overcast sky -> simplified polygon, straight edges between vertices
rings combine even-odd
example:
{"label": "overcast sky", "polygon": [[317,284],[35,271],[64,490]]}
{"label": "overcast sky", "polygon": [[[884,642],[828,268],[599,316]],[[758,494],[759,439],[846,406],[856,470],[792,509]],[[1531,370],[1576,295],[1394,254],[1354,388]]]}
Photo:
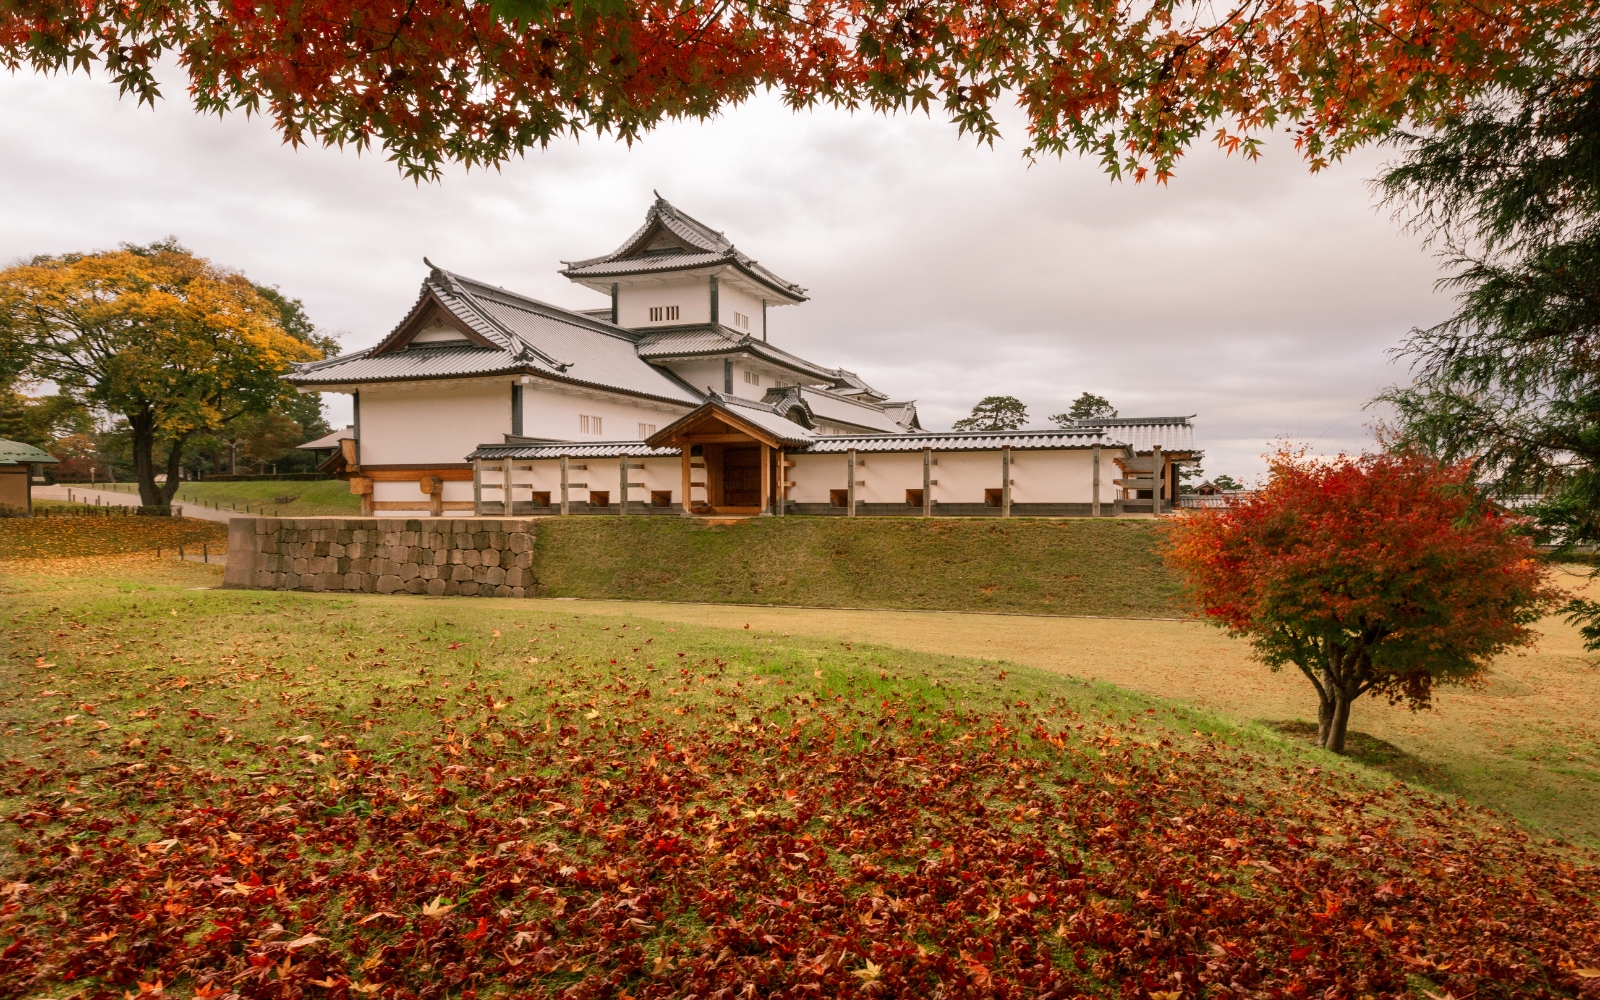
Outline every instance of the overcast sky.
{"label": "overcast sky", "polygon": [[[1326,451],[1362,448],[1373,413],[1361,407],[1380,387],[1405,377],[1384,355],[1410,328],[1442,319],[1450,303],[1432,290],[1437,261],[1375,206],[1365,183],[1389,154],[1371,150],[1314,176],[1284,142],[1255,164],[1201,149],[1185,160],[1171,185],[1113,183],[1087,160],[1023,162],[1024,135],[1015,120],[995,149],[977,148],[943,121],[823,112],[794,115],[767,98],[710,122],[669,125],[631,149],[604,138],[567,141],[496,171],[449,170],[437,184],[412,185],[379,153],[286,147],[262,119],[199,117],[174,79],[158,108],[137,107],[99,79],[0,74],[1,261],[176,236],[192,250],[303,300],[314,321],[354,350],[375,343],[405,315],[425,274],[424,254],[441,266],[564,306],[600,307],[602,298],[557,276],[559,261],[609,252],[638,226],[655,189],[781,275],[810,289],[811,302],[771,313],[772,341],[819,363],[849,367],[895,398],[916,398],[924,427],[945,429],[985,394],[1018,395],[1039,427],[1085,389],[1108,397],[1124,416],[1195,414],[1208,473],[1256,474],[1268,442],[1283,435]],[[327,396],[332,420],[348,420],[348,396]]]}

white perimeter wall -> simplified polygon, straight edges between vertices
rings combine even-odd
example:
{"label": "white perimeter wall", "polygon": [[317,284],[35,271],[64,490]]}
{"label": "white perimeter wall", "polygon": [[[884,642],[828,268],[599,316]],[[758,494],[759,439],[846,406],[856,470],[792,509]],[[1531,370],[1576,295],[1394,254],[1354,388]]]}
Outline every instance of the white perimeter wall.
{"label": "white perimeter wall", "polygon": [[[1090,503],[1092,488],[1092,460],[1090,451],[1033,451],[1012,453],[1012,503]],[[983,504],[984,490],[1001,487],[1001,452],[935,453],[931,476],[934,502]],[[859,503],[905,504],[905,490],[922,488],[922,457],[920,453],[858,453],[856,498]],[[847,488],[847,457],[841,454],[815,455],[786,453],[796,466],[790,470],[791,502],[828,504],[831,490]],[[569,499],[573,502],[587,501],[589,489],[607,491],[613,504],[619,498],[620,458],[571,458],[569,466]],[[629,493],[632,502],[648,502],[650,491],[670,491],[672,503],[683,503],[680,458],[631,458],[628,463],[645,467],[629,471],[629,482],[645,484]],[[517,502],[526,502],[529,489],[550,492],[552,505],[560,502],[559,460],[513,461]],[[375,500],[421,500],[417,483],[375,483]],[[1116,475],[1107,450],[1102,452],[1101,502],[1110,504],[1115,490],[1107,484]],[[446,482],[444,500],[472,500],[471,482]],[[485,483],[499,482],[499,472],[486,469]],[[418,512],[381,512],[386,516],[418,517]],[[697,482],[705,481],[704,469],[696,468],[690,477]],[[499,501],[500,493],[492,490],[484,493],[485,501]],[[705,500],[704,491],[696,487],[692,500]]]}
{"label": "white perimeter wall", "polygon": [[[1091,451],[1013,451],[1011,469],[1013,503],[1089,503],[1092,499],[1092,452]],[[983,503],[985,490],[1002,487],[1001,453],[997,451],[978,452],[935,452],[930,477],[933,481],[932,500],[942,503]],[[905,503],[905,490],[923,488],[922,453],[857,453],[856,498],[859,503]],[[793,454],[791,501],[806,503],[827,503],[830,490],[847,488],[847,456],[840,454],[815,455]],[[1107,503],[1114,497],[1108,481],[1116,475],[1107,450],[1102,452],[1101,501]]]}
{"label": "white perimeter wall", "polygon": [[[622,458],[617,457],[603,458],[573,458],[569,460],[569,501],[587,502],[589,490],[608,492],[610,503],[616,504],[620,496]],[[629,501],[636,503],[648,503],[651,491],[671,491],[673,503],[682,503],[682,478],[680,457],[652,458],[629,457],[628,465],[645,467],[630,469],[628,483],[644,485],[629,490]],[[558,459],[512,460],[516,503],[529,501],[529,491],[549,491],[552,506],[560,503],[560,464]],[[500,483],[501,477],[499,470],[484,469],[484,483]],[[493,489],[484,493],[485,502],[498,502],[501,494]],[[704,482],[703,470],[695,469],[693,479],[698,482]],[[704,501],[704,491],[695,489],[695,499]],[[467,482],[467,499],[471,499],[470,492],[471,484]],[[447,490],[445,499],[453,499]]]}

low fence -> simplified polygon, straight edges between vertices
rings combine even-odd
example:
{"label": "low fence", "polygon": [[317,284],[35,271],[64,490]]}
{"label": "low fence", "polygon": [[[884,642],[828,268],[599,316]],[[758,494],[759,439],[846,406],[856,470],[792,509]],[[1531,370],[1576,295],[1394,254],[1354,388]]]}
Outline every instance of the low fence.
{"label": "low fence", "polygon": [[174,505],[169,507],[153,506],[115,505],[71,507],[54,507],[45,502],[36,502],[31,513],[25,508],[0,505],[0,517],[69,518],[163,517],[182,517],[182,505]]}
{"label": "low fence", "polygon": [[331,474],[315,472],[306,473],[205,475],[200,478],[200,482],[245,482],[268,481],[325,481],[339,478]]}
{"label": "low fence", "polygon": [[438,519],[427,522],[395,520],[392,526],[367,518],[233,518],[229,523],[228,558],[224,586],[269,589],[511,597],[530,596],[535,583],[531,570],[537,530],[530,522],[514,520]]}

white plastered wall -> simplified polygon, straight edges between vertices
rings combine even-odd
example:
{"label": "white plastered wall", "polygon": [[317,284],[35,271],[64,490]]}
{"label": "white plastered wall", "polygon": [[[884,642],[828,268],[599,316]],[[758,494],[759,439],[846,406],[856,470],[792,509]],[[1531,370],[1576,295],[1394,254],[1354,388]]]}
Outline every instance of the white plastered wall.
{"label": "white plastered wall", "polygon": [[[522,432],[524,436],[576,441],[625,441],[639,438],[639,424],[654,425],[658,429],[690,411],[690,405],[676,406],[617,395],[565,388],[549,383],[534,381],[523,386],[523,417]],[[600,433],[582,433],[581,415],[601,418]],[[497,443],[503,438],[498,434],[475,443]]]}
{"label": "white plastered wall", "polygon": [[[1092,460],[1090,451],[1012,451],[1012,503],[1090,503],[1092,490]],[[940,503],[983,503],[986,489],[1002,488],[1002,454],[998,450],[978,452],[933,452],[932,501]],[[923,461],[921,452],[903,453],[857,452],[856,502],[904,504],[906,490],[923,488]],[[843,454],[810,455],[802,453],[791,455],[795,463],[789,500],[801,503],[827,503],[832,489],[847,489],[847,456]],[[1102,452],[1102,503],[1109,503],[1113,495],[1108,484],[1113,475],[1109,449]]]}
{"label": "white plastered wall", "polygon": [[[640,280],[620,285],[618,292],[618,324],[626,328],[633,329],[710,322],[710,294],[709,277],[670,279],[658,281]],[[679,317],[674,320],[651,321],[648,314],[651,307],[665,307],[674,305],[679,306]]]}
{"label": "white plastered wall", "polygon": [[797,485],[790,488],[787,499],[797,503],[829,503],[831,490],[847,488],[847,457],[842,454],[824,454],[786,453],[786,457],[796,464],[790,471],[790,481]]}
{"label": "white plastered wall", "polygon": [[[1013,451],[1011,469],[1013,503],[1092,503],[1092,452],[1088,450],[1066,451]],[[1109,464],[1109,450],[1101,449],[1101,502],[1107,503],[1113,499],[1106,468]],[[998,455],[995,455],[995,477],[998,484]]]}
{"label": "white plastered wall", "polygon": [[[762,324],[762,307],[760,299],[725,281],[719,284],[719,323],[741,334],[748,334],[758,339],[765,339]],[[741,313],[749,318],[748,326],[737,326],[735,312]]]}
{"label": "white plastered wall", "polygon": [[402,465],[460,465],[479,443],[501,441],[511,428],[511,405],[510,378],[465,382],[415,383],[387,386],[364,386],[360,391],[360,462],[363,466]]}
{"label": "white plastered wall", "polygon": [[[599,458],[572,457],[568,463],[569,502],[586,502],[591,490],[605,491],[613,504],[617,502],[621,485],[621,456]],[[630,456],[628,465],[644,468],[630,468],[628,482],[643,485],[629,490],[629,501],[635,503],[648,503],[652,491],[671,491],[671,503],[681,503],[682,485],[681,463],[679,457],[646,457]],[[560,503],[560,463],[558,459],[512,460],[516,503],[528,502],[530,491],[549,492],[552,506]],[[499,483],[500,471],[491,469],[484,472],[485,483]],[[492,490],[484,493],[485,502],[499,502],[500,492]]]}
{"label": "white plastered wall", "polygon": [[[703,391],[709,388],[717,392],[722,392],[724,387],[723,360],[719,358],[701,360],[675,361],[668,363],[667,367],[696,391]],[[736,371],[734,384],[736,394],[742,380]]]}
{"label": "white plastered wall", "polygon": [[[670,362],[669,368],[698,392],[709,388],[720,393],[725,392],[724,360],[719,358]],[[758,367],[750,364],[748,360],[736,358],[733,362],[732,394],[737,397],[755,400],[763,399],[767,391],[776,386],[776,379],[768,366]],[[759,384],[751,384],[745,380],[745,372],[755,371],[760,379]]]}

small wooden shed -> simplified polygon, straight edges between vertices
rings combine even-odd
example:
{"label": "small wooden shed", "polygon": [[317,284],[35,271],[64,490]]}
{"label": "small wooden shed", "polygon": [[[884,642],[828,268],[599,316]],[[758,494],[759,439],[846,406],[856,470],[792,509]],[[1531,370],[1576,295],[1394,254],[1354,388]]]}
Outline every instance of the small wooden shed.
{"label": "small wooden shed", "polygon": [[31,488],[35,482],[43,483],[43,465],[57,463],[57,459],[38,448],[22,442],[0,439],[0,505],[25,510],[30,517],[32,513]]}

